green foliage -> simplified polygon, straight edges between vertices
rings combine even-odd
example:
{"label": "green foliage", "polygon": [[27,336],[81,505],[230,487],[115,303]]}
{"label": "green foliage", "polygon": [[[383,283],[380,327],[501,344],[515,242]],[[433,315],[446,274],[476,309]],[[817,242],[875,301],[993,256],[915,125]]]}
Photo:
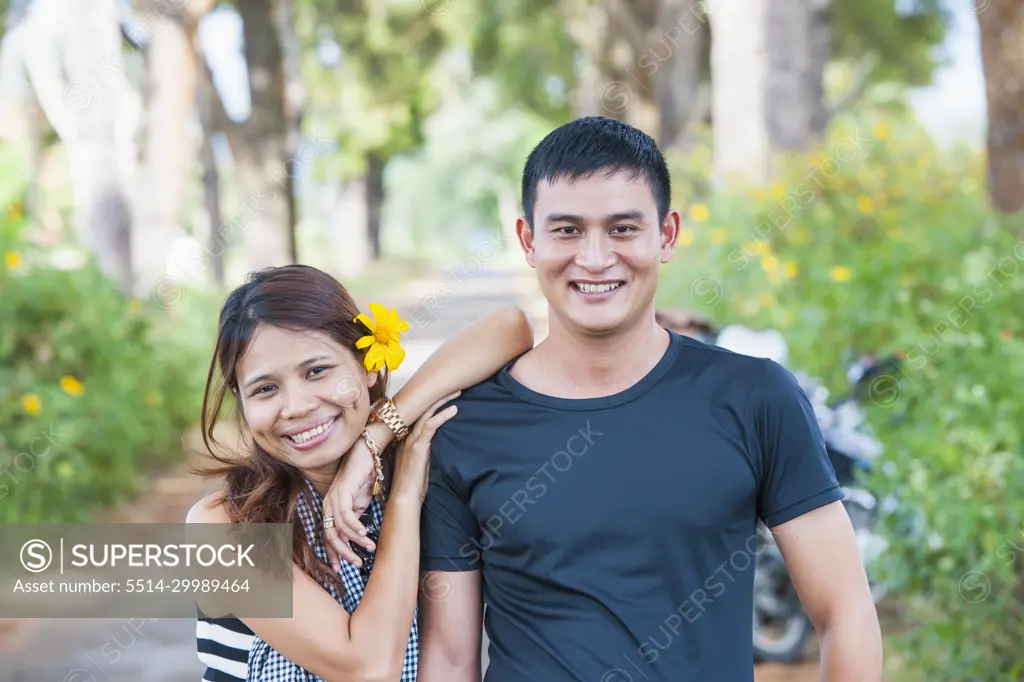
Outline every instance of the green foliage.
{"label": "green foliage", "polygon": [[[425,11],[421,0],[388,0],[382,3],[363,0],[308,0],[299,5],[296,15],[296,29],[304,45],[303,77],[310,90],[309,121],[327,135],[338,140],[342,150],[342,175],[349,176],[364,173],[367,154],[377,154],[385,159],[421,145],[423,121],[440,103],[434,71],[437,61],[447,44],[437,16]],[[341,49],[338,63],[320,61],[318,49],[331,44]]]}
{"label": "green foliage", "polygon": [[[850,391],[843,371],[852,353],[903,353],[903,368],[876,379],[868,389],[870,420],[887,448],[869,483],[880,495],[899,493],[903,512],[921,514],[923,530],[912,536],[887,523],[891,546],[875,570],[896,584],[893,600],[901,615],[897,622],[885,622],[886,656],[894,680],[931,682],[1021,680],[1021,643],[1024,639],[1024,442],[1022,438],[1021,379],[1024,375],[1024,232],[1021,221],[999,217],[988,209],[983,178],[983,158],[960,151],[944,157],[910,121],[881,119],[842,121],[817,154],[790,160],[779,184],[764,193],[700,194],[702,187],[686,184],[675,189],[687,202],[682,244],[664,274],[658,305],[700,309],[720,325],[733,322],[782,330],[789,344],[791,366],[823,377],[834,396]],[[676,177],[697,178],[696,165],[691,157],[680,162]]]}
{"label": "green foliage", "polygon": [[493,77],[502,87],[503,105],[527,109],[551,121],[560,123],[572,116],[572,104],[567,95],[575,86],[575,59],[577,47],[566,27],[565,1],[553,2],[549,0],[508,0],[504,2],[461,3],[455,10],[462,10],[462,15],[452,19],[470,30],[468,40],[472,54],[474,70],[479,75]]}
{"label": "green foliage", "polygon": [[898,4],[890,0],[834,0],[831,4],[832,58],[857,60],[869,52],[879,57],[879,65],[872,80],[894,82],[918,86],[930,84],[937,61],[935,49],[944,39],[949,18],[941,0],[914,0]]}
{"label": "green foliage", "polygon": [[[508,106],[524,107],[557,124],[573,116],[572,100],[566,94],[575,89],[578,45],[566,25],[571,16],[597,9],[594,4],[575,0],[508,0],[501,2],[459,0],[451,3],[450,24],[459,26],[454,35],[459,36],[470,46],[475,73],[495,78],[501,84],[504,103]],[[832,61],[852,62],[871,54],[879,60],[868,82],[895,82],[910,85],[927,85],[938,62],[935,49],[944,38],[950,16],[942,0],[911,0],[897,4],[889,0],[832,0],[829,6],[830,44],[829,57]],[[657,3],[623,3],[625,8],[636,15],[639,25],[649,25],[649,15]],[[689,21],[681,16],[665,15],[666,26],[653,29],[656,42],[662,33]],[[702,55],[701,73],[710,74],[710,52]],[[635,66],[644,55],[632,54],[624,61]],[[612,18],[612,31],[621,31]]]}
{"label": "green foliage", "polygon": [[[548,122],[521,110],[503,108],[496,84],[479,78],[471,87],[440,109],[425,128],[425,144],[417,154],[395,159],[387,170],[387,191],[390,201],[385,207],[383,229],[389,253],[430,253],[432,249],[454,247],[455,253],[491,252],[491,240],[501,241],[500,229],[511,231],[518,216],[522,167],[531,149],[549,131]],[[500,209],[503,201],[507,204],[505,213]]]}
{"label": "green foliage", "polygon": [[183,309],[162,310],[154,304],[125,299],[92,262],[68,263],[69,253],[43,249],[26,240],[27,223],[18,202],[0,208],[0,321],[0,523],[84,521],[94,509],[114,504],[132,493],[151,467],[181,457],[180,433],[197,419],[211,332]]}

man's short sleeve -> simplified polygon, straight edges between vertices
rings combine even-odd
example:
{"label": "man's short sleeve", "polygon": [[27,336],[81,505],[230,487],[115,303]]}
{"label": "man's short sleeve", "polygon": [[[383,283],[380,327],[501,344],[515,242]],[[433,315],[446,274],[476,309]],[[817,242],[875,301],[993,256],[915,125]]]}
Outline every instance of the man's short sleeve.
{"label": "man's short sleeve", "polygon": [[444,571],[471,571],[481,569],[478,523],[468,504],[465,491],[455,482],[444,464],[445,456],[457,455],[442,427],[435,435],[431,447],[428,490],[421,516],[421,570]]}
{"label": "man's short sleeve", "polygon": [[759,474],[758,515],[770,529],[804,514],[843,498],[843,494],[828,456],[820,429],[810,401],[791,373],[778,363],[767,359],[763,366],[762,382],[754,404],[759,454]]}

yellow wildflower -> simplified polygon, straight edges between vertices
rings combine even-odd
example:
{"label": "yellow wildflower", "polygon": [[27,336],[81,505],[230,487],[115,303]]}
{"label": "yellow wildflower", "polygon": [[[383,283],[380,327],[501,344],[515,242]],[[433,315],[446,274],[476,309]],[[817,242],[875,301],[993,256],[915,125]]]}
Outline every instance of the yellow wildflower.
{"label": "yellow wildflower", "polygon": [[869,197],[863,195],[857,198],[856,204],[858,211],[863,214],[871,214],[874,210],[874,201]]}
{"label": "yellow wildflower", "polygon": [[74,469],[72,465],[65,460],[62,460],[56,464],[55,471],[59,479],[66,480],[70,480],[74,475]]}
{"label": "yellow wildflower", "polygon": [[151,407],[155,407],[159,405],[161,401],[160,394],[154,390],[149,390],[146,395],[144,399],[147,405]]}
{"label": "yellow wildflower", "polygon": [[883,121],[879,121],[873,128],[873,134],[876,140],[884,140],[888,137],[889,133],[889,126]]}
{"label": "yellow wildflower", "polygon": [[772,198],[777,201],[781,200],[784,196],[785,192],[785,189],[782,183],[777,182],[772,185],[771,192]]}
{"label": "yellow wildflower", "polygon": [[712,229],[710,237],[713,244],[722,244],[726,242],[728,236],[727,231],[721,228]]}
{"label": "yellow wildflower", "polygon": [[79,380],[72,376],[67,375],[60,378],[60,386],[65,392],[74,397],[78,397],[82,395],[84,391],[84,386]]}
{"label": "yellow wildflower", "polygon": [[373,316],[372,320],[365,314],[358,314],[353,320],[364,324],[372,334],[358,339],[356,349],[368,349],[364,358],[364,365],[368,371],[378,371],[385,365],[392,371],[396,370],[404,359],[406,354],[400,343],[400,333],[409,329],[408,323],[402,320],[395,309],[389,309],[377,302],[369,305]]}
{"label": "yellow wildflower", "polygon": [[761,265],[763,270],[767,273],[773,273],[777,270],[779,263],[778,257],[773,254],[767,252],[761,255]]}
{"label": "yellow wildflower", "polygon": [[10,251],[5,254],[5,262],[8,268],[12,269],[16,269],[20,267],[22,261],[22,257],[18,252]]}
{"label": "yellow wildflower", "polygon": [[746,255],[753,256],[759,254],[764,250],[762,245],[764,242],[760,241],[750,241],[742,243],[740,246]]}
{"label": "yellow wildflower", "polygon": [[691,221],[698,222],[704,222],[708,220],[709,216],[709,211],[706,205],[697,203],[691,206],[689,210],[689,217]]}
{"label": "yellow wildflower", "polygon": [[834,266],[831,272],[832,279],[838,282],[844,282],[849,280],[852,275],[852,271],[847,266]]}
{"label": "yellow wildflower", "polygon": [[796,277],[799,273],[799,268],[795,262],[791,261],[786,261],[784,265],[784,270],[785,274],[788,278],[792,278]]}
{"label": "yellow wildflower", "polygon": [[42,404],[38,395],[34,393],[31,393],[24,396],[21,401],[23,409],[30,415],[38,415],[42,410]]}
{"label": "yellow wildflower", "polygon": [[677,245],[681,247],[686,247],[692,245],[695,239],[693,231],[687,230],[681,230],[678,237],[677,241]]}
{"label": "yellow wildflower", "polygon": [[139,314],[142,312],[143,308],[141,303],[138,299],[132,298],[127,302],[127,307],[130,312],[134,314]]}
{"label": "yellow wildflower", "polygon": [[769,293],[763,293],[758,296],[758,301],[762,307],[767,308],[773,307],[776,301],[773,295]]}

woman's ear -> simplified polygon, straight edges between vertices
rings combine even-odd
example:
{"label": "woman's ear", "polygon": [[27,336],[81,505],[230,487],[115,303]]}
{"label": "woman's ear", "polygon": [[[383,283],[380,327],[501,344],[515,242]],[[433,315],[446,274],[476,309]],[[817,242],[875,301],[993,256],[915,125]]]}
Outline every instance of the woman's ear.
{"label": "woman's ear", "polygon": [[376,385],[379,378],[379,372],[367,371],[366,375],[367,389],[371,388]]}

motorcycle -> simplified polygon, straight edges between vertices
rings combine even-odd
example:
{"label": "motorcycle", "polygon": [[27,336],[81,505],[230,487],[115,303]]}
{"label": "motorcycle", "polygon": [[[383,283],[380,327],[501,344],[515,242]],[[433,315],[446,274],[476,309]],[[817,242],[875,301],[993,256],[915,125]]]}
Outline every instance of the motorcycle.
{"label": "motorcycle", "polygon": [[[871,563],[886,550],[886,540],[877,532],[881,515],[894,513],[899,503],[894,497],[879,501],[861,482],[861,475],[870,472],[872,463],[882,452],[882,444],[872,433],[860,403],[876,377],[898,364],[898,358],[891,356],[882,360],[862,355],[846,368],[851,392],[839,400],[829,402],[829,390],[815,378],[799,371],[790,370],[810,401],[823,436],[829,458],[844,493],[843,503],[851,520],[870,581],[872,597],[877,604],[889,589],[884,583],[871,579]],[[781,553],[770,531],[759,520],[754,580],[753,647],[756,660],[768,662],[796,662],[803,659],[806,646],[814,631],[790,579]],[[788,367],[788,346],[780,333],[774,330],[752,330],[739,324],[717,329],[705,319],[682,311],[658,311],[658,319],[661,326],[740,354],[769,358]]]}

